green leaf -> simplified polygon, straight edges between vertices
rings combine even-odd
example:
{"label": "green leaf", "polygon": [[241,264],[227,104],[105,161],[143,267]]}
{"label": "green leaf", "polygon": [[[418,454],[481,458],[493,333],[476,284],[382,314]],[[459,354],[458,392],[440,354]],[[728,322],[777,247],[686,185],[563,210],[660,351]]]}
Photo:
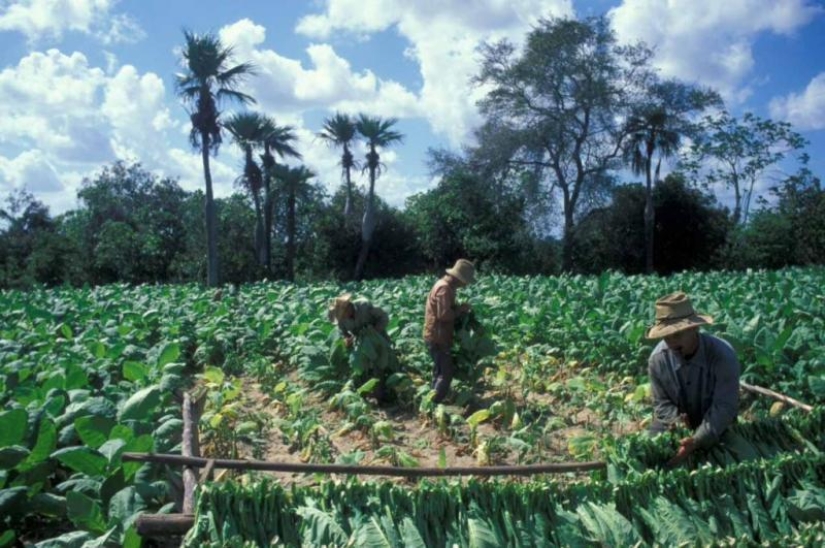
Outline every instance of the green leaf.
{"label": "green leaf", "polygon": [[21,444],[25,436],[28,424],[28,413],[23,409],[18,408],[0,413],[0,447]]}
{"label": "green leaf", "polygon": [[0,537],[0,548],[6,548],[7,546],[11,546],[12,542],[14,542],[16,538],[15,532],[11,530],[5,530]]}
{"label": "green leaf", "polygon": [[[154,441],[151,435],[146,435],[140,436],[128,442],[123,452],[143,453],[147,453],[152,451],[154,447]],[[130,481],[135,474],[143,465],[143,463],[137,462],[123,462],[122,465],[126,481]]]}
{"label": "green leaf", "polygon": [[225,379],[225,375],[222,370],[216,367],[212,366],[207,366],[201,376],[209,383],[217,385],[222,385]]}
{"label": "green leaf", "polygon": [[21,470],[28,469],[41,462],[46,461],[55,449],[57,442],[57,432],[56,427],[53,421],[45,417],[41,419],[37,440],[32,451]]}
{"label": "green leaf", "polygon": [[138,391],[129,398],[122,406],[118,418],[119,421],[134,420],[144,420],[151,421],[155,410],[159,407],[161,400],[161,393],[159,387],[153,385]]}
{"label": "green leaf", "polygon": [[489,419],[491,412],[487,409],[482,409],[477,411],[465,420],[472,427],[477,427],[481,423]]}
{"label": "green leaf", "polygon": [[101,476],[105,473],[107,466],[107,459],[97,451],[88,447],[78,446],[60,449],[52,454],[51,457],[56,459],[66,466],[78,472],[94,477]]}
{"label": "green leaf", "polygon": [[158,357],[156,367],[161,368],[168,364],[176,361],[180,355],[180,346],[176,343],[167,343],[162,349]]}
{"label": "green leaf", "polygon": [[134,525],[128,528],[125,533],[123,539],[123,548],[141,548],[142,544],[142,537],[137,533]]}
{"label": "green leaf", "polygon": [[108,439],[109,433],[116,423],[109,418],[98,416],[85,416],[79,418],[74,421],[75,430],[84,444],[94,449],[99,447]]}
{"label": "green leaf", "polygon": [[69,364],[66,368],[66,375],[64,388],[68,391],[69,390],[77,389],[87,387],[89,384],[88,376],[85,370],[80,366],[73,364]]}
{"label": "green leaf", "polygon": [[73,531],[56,537],[42,541],[33,546],[32,548],[82,548],[85,542],[92,540],[94,536],[88,532],[84,531]]}
{"label": "green leaf", "polygon": [[128,443],[134,439],[134,433],[132,429],[124,425],[116,424],[112,429],[109,435],[109,439],[122,439]]}
{"label": "green leaf", "polygon": [[41,492],[33,496],[30,501],[30,512],[45,516],[58,518],[66,515],[67,511],[67,504],[65,498],[54,494]]}
{"label": "green leaf", "polygon": [[96,533],[101,534],[106,531],[106,524],[99,503],[87,496],[77,491],[69,491],[66,498],[67,502],[67,514],[69,518],[77,527]]}
{"label": "green leaf", "polygon": [[117,492],[110,500],[108,508],[110,526],[119,523],[128,526],[135,519],[137,514],[145,509],[146,505],[143,500],[138,494],[134,486],[129,486]]}
{"label": "green leaf", "polygon": [[126,361],[123,365],[123,374],[124,378],[132,382],[138,382],[143,380],[147,377],[148,367],[140,362],[130,361]]}
{"label": "green leaf", "polygon": [[18,486],[5,489],[0,489],[0,516],[9,516],[15,513],[19,513],[24,502],[25,502],[28,490],[28,487],[24,486]]}
{"label": "green leaf", "polygon": [[18,464],[24,460],[30,455],[30,451],[24,447],[16,445],[0,448],[0,469],[6,470],[15,468]]}
{"label": "green leaf", "polygon": [[115,439],[111,440],[108,440],[97,449],[106,458],[109,463],[113,463],[117,461],[127,445],[126,441],[119,439]]}

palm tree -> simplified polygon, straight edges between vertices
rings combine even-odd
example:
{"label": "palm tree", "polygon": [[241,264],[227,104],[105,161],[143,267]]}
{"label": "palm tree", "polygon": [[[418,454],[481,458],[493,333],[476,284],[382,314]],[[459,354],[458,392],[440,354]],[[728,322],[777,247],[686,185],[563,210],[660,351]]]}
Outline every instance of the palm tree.
{"label": "palm tree", "polygon": [[215,287],[218,283],[217,223],[209,161],[209,151],[217,153],[221,140],[221,125],[218,103],[225,99],[246,103],[254,103],[254,98],[237,90],[243,78],[254,73],[254,65],[247,63],[233,65],[232,48],[224,46],[218,37],[210,33],[200,35],[184,30],[185,44],[182,52],[186,72],[176,75],[177,93],[189,110],[192,127],[189,137],[193,147],[201,151],[206,189],[205,212],[207,236],[207,284]]}
{"label": "palm tree", "polygon": [[266,136],[269,122],[268,118],[258,113],[252,112],[234,113],[223,126],[232,134],[234,142],[244,151],[244,173],[237,180],[252,196],[256,217],[256,226],[254,239],[256,254],[259,264],[266,265],[263,210],[261,200],[261,192],[263,185],[263,172],[253,158],[253,150],[261,146]]}
{"label": "palm tree", "polygon": [[271,272],[271,241],[273,226],[273,212],[275,205],[275,187],[272,182],[276,174],[276,164],[275,155],[285,158],[290,157],[298,159],[302,158],[301,154],[293,147],[292,143],[297,140],[293,127],[288,125],[284,126],[277,125],[273,119],[267,117],[263,132],[262,144],[265,152],[260,156],[264,167],[264,202],[263,206],[264,214],[264,262],[267,272]]}
{"label": "palm tree", "polygon": [[362,248],[357,261],[354,275],[356,280],[361,278],[375,227],[375,182],[381,171],[381,166],[378,148],[384,148],[394,143],[403,141],[403,135],[391,128],[397,123],[397,119],[391,118],[384,120],[378,117],[371,117],[360,113],[356,125],[357,132],[366,140],[369,149],[366,155],[366,164],[362,170],[369,170],[369,188],[362,226]]}
{"label": "palm tree", "polygon": [[319,137],[326,141],[328,145],[343,148],[340,163],[346,186],[346,199],[343,213],[345,218],[350,218],[352,211],[352,193],[351,170],[357,166],[349,147],[352,143],[356,136],[356,123],[348,114],[336,113],[333,117],[325,119],[322,131],[318,133]]}
{"label": "palm tree", "polygon": [[306,196],[310,188],[308,181],[316,175],[303,165],[296,168],[279,165],[276,170],[277,176],[286,199],[286,252],[285,256],[287,279],[293,282],[295,274],[294,266],[296,254],[296,210],[299,197]]}
{"label": "palm tree", "polygon": [[[644,218],[645,265],[646,273],[653,273],[654,235],[655,213],[653,203],[653,186],[658,180],[662,159],[673,155],[677,152],[680,142],[680,134],[674,127],[672,118],[663,107],[658,106],[639,113],[628,120],[629,135],[624,157],[629,161],[631,168],[636,175],[646,174]],[[654,176],[652,172],[653,157],[657,152],[659,156]]]}

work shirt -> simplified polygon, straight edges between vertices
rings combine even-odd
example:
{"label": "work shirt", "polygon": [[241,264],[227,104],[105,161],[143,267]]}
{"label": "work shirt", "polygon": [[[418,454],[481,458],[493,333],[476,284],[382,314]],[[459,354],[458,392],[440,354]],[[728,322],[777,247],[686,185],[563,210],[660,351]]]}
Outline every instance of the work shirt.
{"label": "work shirt", "polygon": [[358,336],[361,330],[366,326],[373,326],[380,333],[385,331],[389,322],[388,314],[380,308],[371,304],[367,299],[354,299],[352,303],[354,310],[353,317],[341,319],[337,323],[339,329],[344,336],[351,335]]}
{"label": "work shirt", "polygon": [[453,341],[454,331],[456,288],[449,283],[450,277],[445,275],[434,284],[427,298],[425,306],[425,315],[423,336],[426,343],[444,348],[449,348]]}
{"label": "work shirt", "polygon": [[654,405],[655,419],[667,424],[679,421],[679,414],[687,414],[690,427],[696,429],[693,436],[697,447],[704,448],[715,444],[727,428],[735,419],[738,413],[740,365],[733,349],[728,342],[709,334],[699,332],[699,344],[696,352],[688,361],[669,349],[663,339],[650,354],[648,368]]}

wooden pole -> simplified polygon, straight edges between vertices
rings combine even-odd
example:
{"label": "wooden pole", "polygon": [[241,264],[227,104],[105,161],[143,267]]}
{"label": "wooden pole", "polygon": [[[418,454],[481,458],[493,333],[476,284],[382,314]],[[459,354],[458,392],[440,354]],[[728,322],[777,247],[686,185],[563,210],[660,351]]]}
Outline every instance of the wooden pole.
{"label": "wooden pole", "polygon": [[[189,392],[185,392],[182,412],[183,416],[182,457],[200,457],[199,445],[198,428],[199,417],[197,407],[197,402],[193,400]],[[183,472],[184,493],[182,509],[184,514],[194,514],[195,500],[195,492],[198,482],[198,475],[194,468],[190,465],[185,465]]]}
{"label": "wooden pole", "polygon": [[805,410],[807,412],[811,412],[813,408],[812,406],[798,401],[792,398],[766,388],[739,381],[742,388],[750,392],[770,397],[777,400]]}
{"label": "wooden pole", "polygon": [[122,461],[143,462],[153,462],[197,468],[207,467],[214,460],[213,468],[230,469],[276,471],[282,472],[394,476],[403,477],[451,476],[480,476],[549,474],[601,470],[606,469],[606,462],[557,463],[532,465],[511,466],[420,468],[407,468],[388,466],[365,466],[329,464],[281,463],[251,460],[213,459],[166,454],[123,453]]}
{"label": "wooden pole", "polygon": [[195,519],[194,515],[182,514],[140,514],[136,519],[135,524],[136,532],[143,537],[163,537],[177,535],[185,535],[194,524]]}

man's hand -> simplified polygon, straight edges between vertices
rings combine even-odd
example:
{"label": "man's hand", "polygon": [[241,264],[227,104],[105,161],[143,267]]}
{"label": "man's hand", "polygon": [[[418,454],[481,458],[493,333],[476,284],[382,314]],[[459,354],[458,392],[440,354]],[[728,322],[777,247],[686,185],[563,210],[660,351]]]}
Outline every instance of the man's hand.
{"label": "man's hand", "polygon": [[347,335],[344,339],[344,343],[347,348],[351,348],[352,347],[354,343],[354,339],[353,335]]}
{"label": "man's hand", "polygon": [[669,467],[675,467],[681,464],[696,450],[694,437],[687,437],[680,440],[680,447],[675,456],[667,463]]}
{"label": "man's hand", "polygon": [[460,304],[457,308],[456,311],[458,315],[463,315],[469,313],[472,309],[470,304],[468,303],[462,303],[464,304]]}
{"label": "man's hand", "polygon": [[682,423],[685,427],[689,428],[691,427],[689,418],[687,414],[688,413],[684,413],[680,415],[680,419]]}

